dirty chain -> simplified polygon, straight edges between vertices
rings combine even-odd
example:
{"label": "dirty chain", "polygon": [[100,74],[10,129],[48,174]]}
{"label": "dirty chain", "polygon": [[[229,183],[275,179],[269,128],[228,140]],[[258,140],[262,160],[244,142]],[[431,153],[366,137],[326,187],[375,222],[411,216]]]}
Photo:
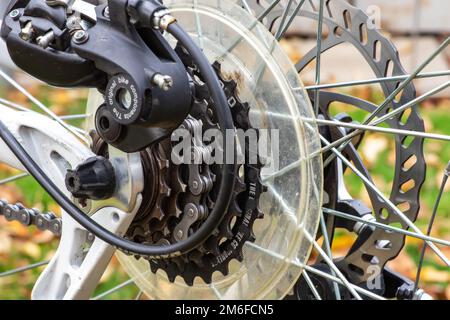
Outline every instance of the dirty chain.
{"label": "dirty chain", "polygon": [[32,226],[36,226],[39,230],[44,231],[51,231],[54,235],[59,236],[61,235],[62,225],[62,219],[57,217],[56,215],[50,212],[46,213],[43,213],[36,209],[32,209],[26,208],[20,203],[14,204],[10,204],[4,200],[0,200],[0,216],[4,216],[7,221],[11,222],[16,221],[27,227]]}

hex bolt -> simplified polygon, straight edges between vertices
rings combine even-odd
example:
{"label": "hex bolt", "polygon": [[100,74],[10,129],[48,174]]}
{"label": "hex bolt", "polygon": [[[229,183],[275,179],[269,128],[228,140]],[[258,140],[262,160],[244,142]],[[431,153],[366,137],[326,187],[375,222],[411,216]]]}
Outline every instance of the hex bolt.
{"label": "hex bolt", "polygon": [[14,20],[17,20],[20,16],[21,15],[20,10],[16,9],[14,11],[13,9],[10,13],[10,17]]}
{"label": "hex bolt", "polygon": [[44,35],[37,38],[37,41],[38,45],[44,49],[48,47],[51,42],[55,39],[55,36],[53,31],[50,31]]}
{"label": "hex bolt", "polygon": [[21,29],[20,36],[21,39],[25,41],[27,41],[31,40],[32,36],[33,36],[34,32],[31,20],[30,22],[29,22],[25,25],[23,29]]}
{"label": "hex bolt", "polygon": [[168,91],[173,85],[173,80],[170,76],[157,73],[157,75],[156,73],[152,79],[152,82],[164,91]]}
{"label": "hex bolt", "polygon": [[182,230],[180,229],[179,231],[178,229],[177,236],[178,239],[182,239],[184,234]]}
{"label": "hex bolt", "polygon": [[82,44],[88,41],[89,35],[86,31],[82,30],[79,30],[75,32],[72,39],[77,44]]}

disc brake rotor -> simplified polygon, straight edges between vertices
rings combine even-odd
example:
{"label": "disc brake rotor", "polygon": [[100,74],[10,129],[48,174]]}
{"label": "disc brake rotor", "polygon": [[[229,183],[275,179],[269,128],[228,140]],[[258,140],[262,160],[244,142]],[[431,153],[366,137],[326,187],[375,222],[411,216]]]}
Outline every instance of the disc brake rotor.
{"label": "disc brake rotor", "polygon": [[[219,229],[200,247],[181,258],[149,261],[119,254],[119,259],[126,270],[144,292],[152,299],[249,299],[282,298],[288,293],[300,275],[311,249],[311,242],[316,232],[321,204],[322,180],[322,161],[317,152],[320,148],[317,128],[302,121],[302,117],[311,118],[313,113],[309,100],[295,69],[268,30],[239,6],[230,1],[222,1],[218,4],[207,1],[172,0],[165,1],[182,25],[203,50],[221,79],[238,129],[255,129],[258,135],[268,137],[268,155],[261,155],[265,162],[255,166],[245,164],[241,168],[232,203]],[[173,165],[170,155],[172,144],[168,139],[142,154],[145,167],[153,173],[149,175],[156,186],[145,190],[147,201],[128,232],[128,237],[141,242],[164,244],[182,239],[195,230],[214,203],[214,193],[220,179],[219,170],[213,166]],[[189,57],[185,57],[184,62],[196,82],[197,94],[193,109],[183,125],[186,130],[199,125],[205,129],[216,126],[213,115],[209,113],[207,92],[201,90],[201,75],[195,73],[195,66],[189,66]],[[97,106],[100,98],[92,94],[89,105]],[[195,145],[199,149],[205,149],[206,144]],[[175,46],[174,39],[167,38]],[[290,170],[280,170],[289,166]]]}
{"label": "disc brake rotor", "polygon": [[[390,40],[372,25],[371,19],[360,9],[342,0],[327,1],[323,23],[329,32],[322,38],[321,55],[344,43],[351,44],[365,60],[377,78],[407,75],[400,61],[398,51]],[[421,187],[425,179],[426,167],[423,149],[423,138],[418,137],[395,135],[395,162],[393,180],[390,198],[391,202],[400,207],[404,214],[412,221],[416,220],[420,206],[419,196]],[[371,264],[383,268],[388,261],[394,259],[403,247],[405,239],[404,235],[377,228],[359,246],[350,249],[348,254],[338,265],[354,284],[365,284],[370,276]],[[340,102],[370,113],[374,112],[378,105],[345,94],[323,91],[320,95],[320,109],[326,118],[331,118],[330,107],[333,102]],[[372,189],[366,188],[371,202],[373,213],[377,221],[384,224],[399,224],[405,229],[407,225]],[[417,107],[413,107],[385,122],[390,128],[424,132],[425,128]],[[400,92],[390,106],[383,111],[380,116],[398,108],[415,98],[415,89],[412,81]],[[344,151],[344,155],[353,162],[356,168],[372,181],[370,174],[357,150],[357,146],[350,144]],[[318,7],[306,2],[297,15],[302,19],[319,21]],[[304,70],[317,57],[317,47],[312,47],[296,65],[298,72]],[[380,82],[381,89],[385,97],[390,96],[402,81]],[[269,29],[283,15],[283,9],[271,11],[265,22]],[[326,190],[330,198],[336,198],[339,191],[335,183],[328,183]],[[346,133],[333,127],[329,130],[334,132],[334,141],[340,138]],[[259,4],[263,6],[271,1],[264,1]],[[325,171],[325,180],[327,176],[328,167]],[[314,100],[313,94],[310,99]]]}

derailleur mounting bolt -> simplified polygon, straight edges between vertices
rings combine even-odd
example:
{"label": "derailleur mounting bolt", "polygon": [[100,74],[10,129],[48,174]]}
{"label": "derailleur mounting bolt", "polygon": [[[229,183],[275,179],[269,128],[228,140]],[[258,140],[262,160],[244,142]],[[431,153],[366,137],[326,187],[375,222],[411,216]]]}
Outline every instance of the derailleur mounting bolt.
{"label": "derailleur mounting bolt", "polygon": [[10,17],[15,20],[17,20],[20,16],[21,15],[19,10],[17,9],[13,10],[10,13]]}
{"label": "derailleur mounting bolt", "polygon": [[164,91],[168,91],[172,88],[173,84],[173,78],[167,75],[163,75],[158,73],[152,78],[152,82]]}
{"label": "derailleur mounting bolt", "polygon": [[25,41],[30,41],[33,36],[34,32],[32,23],[31,21],[27,23],[21,31],[20,34],[20,38]]}
{"label": "derailleur mounting bolt", "polygon": [[50,31],[44,35],[37,38],[37,41],[38,45],[44,49],[48,47],[53,41],[55,39],[55,35],[53,31]]}
{"label": "derailleur mounting bolt", "polygon": [[85,31],[83,30],[79,30],[75,32],[73,36],[73,39],[76,44],[81,44],[85,43],[88,39],[89,38],[89,34]]}

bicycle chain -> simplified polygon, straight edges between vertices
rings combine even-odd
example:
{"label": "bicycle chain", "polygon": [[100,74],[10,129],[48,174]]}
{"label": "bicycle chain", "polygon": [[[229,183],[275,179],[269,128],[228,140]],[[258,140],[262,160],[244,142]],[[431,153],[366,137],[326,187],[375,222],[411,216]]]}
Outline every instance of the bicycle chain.
{"label": "bicycle chain", "polygon": [[52,212],[42,213],[40,210],[33,208],[32,209],[24,207],[21,203],[11,204],[4,200],[0,200],[0,216],[4,216],[6,220],[10,222],[15,221],[21,223],[24,227],[35,226],[42,231],[51,231],[54,235],[59,236],[61,235],[62,227],[62,219],[58,217]]}

